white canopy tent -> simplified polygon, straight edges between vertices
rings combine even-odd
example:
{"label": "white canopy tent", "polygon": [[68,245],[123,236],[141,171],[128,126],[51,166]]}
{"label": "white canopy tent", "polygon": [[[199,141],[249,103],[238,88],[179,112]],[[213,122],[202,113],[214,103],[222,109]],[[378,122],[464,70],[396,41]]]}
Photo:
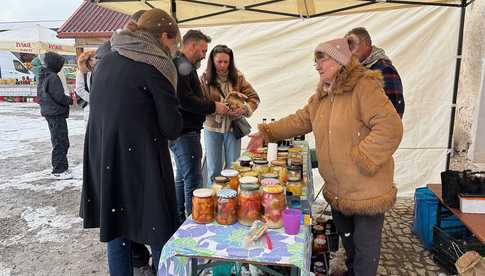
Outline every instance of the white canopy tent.
{"label": "white canopy tent", "polygon": [[[460,1],[422,1],[418,2],[400,1],[289,1],[265,1],[277,4],[297,4],[293,15],[287,15],[258,12],[263,17],[254,17],[249,20],[236,19],[239,13],[247,14],[248,10],[239,7],[236,11],[202,17],[196,17],[180,20],[180,16],[190,11],[181,11],[177,4],[176,15],[185,30],[198,22],[201,29],[214,39],[209,48],[219,44],[225,44],[234,49],[237,67],[244,73],[261,97],[261,105],[250,120],[251,125],[255,126],[264,118],[279,118],[292,113],[304,105],[315,89],[318,79],[313,66],[313,49],[318,43],[345,35],[351,28],[365,26],[371,34],[374,44],[385,49],[400,73],[403,82],[406,108],[403,120],[405,131],[404,138],[396,154],[396,181],[400,195],[413,195],[415,188],[431,182],[440,182],[440,172],[448,167],[459,74],[464,21],[466,6],[472,2]],[[101,5],[130,13],[138,9],[147,9],[147,4],[158,8],[163,3],[178,4],[182,2],[195,5],[199,2],[210,3],[231,1],[134,1],[101,0]],[[315,4],[315,13],[299,14],[298,4]],[[267,22],[264,17],[267,13],[279,17],[276,21]],[[254,4],[261,1],[232,1],[236,3]],[[347,9],[345,5],[355,6],[361,4],[357,8]],[[231,18],[226,20],[219,15]],[[211,24],[218,21],[217,26]]]}
{"label": "white canopy tent", "polygon": [[50,29],[37,24],[32,27],[23,28],[2,32],[0,34],[0,51],[8,51],[24,53],[39,54],[49,51],[57,52],[57,53],[65,55],[75,55],[74,40],[70,39],[60,39],[56,37],[57,33]]}

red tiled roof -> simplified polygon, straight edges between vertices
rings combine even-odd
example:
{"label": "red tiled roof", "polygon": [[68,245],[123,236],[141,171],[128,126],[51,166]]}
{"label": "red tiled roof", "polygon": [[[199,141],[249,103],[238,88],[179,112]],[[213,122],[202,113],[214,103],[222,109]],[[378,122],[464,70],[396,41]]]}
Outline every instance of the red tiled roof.
{"label": "red tiled roof", "polygon": [[97,37],[110,37],[113,31],[121,28],[130,20],[129,16],[97,5],[89,0],[82,3],[82,4],[71,16],[58,30],[58,38],[74,38]]}

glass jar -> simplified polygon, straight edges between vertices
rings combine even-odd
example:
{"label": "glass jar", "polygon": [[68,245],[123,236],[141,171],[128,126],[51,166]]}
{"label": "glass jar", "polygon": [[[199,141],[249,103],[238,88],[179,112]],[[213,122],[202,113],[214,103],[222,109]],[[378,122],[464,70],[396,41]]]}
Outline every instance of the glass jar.
{"label": "glass jar", "polygon": [[221,170],[221,175],[228,178],[229,180],[228,187],[236,191],[238,190],[239,182],[239,174],[237,170],[231,169]]}
{"label": "glass jar", "polygon": [[266,160],[254,160],[253,163],[254,163],[253,167],[253,171],[257,172],[259,176],[265,173],[268,173],[270,169],[268,165],[268,161]]}
{"label": "glass jar", "polygon": [[275,179],[279,180],[279,175],[273,172],[267,172],[269,173],[265,173],[261,174],[260,178],[261,180],[266,179]]}
{"label": "glass jar", "polygon": [[323,234],[325,233],[325,229],[324,226],[320,225],[313,225],[312,230],[313,236],[316,237],[319,235]]}
{"label": "glass jar", "polygon": [[214,196],[214,192],[212,189],[204,188],[194,190],[192,200],[192,218],[195,222],[203,224],[211,223],[215,217],[214,210],[215,212]]}
{"label": "glass jar", "polygon": [[299,165],[303,164],[303,148],[299,147],[294,147],[289,149],[288,150],[288,165]]}
{"label": "glass jar", "polygon": [[301,196],[302,194],[303,186],[300,178],[296,176],[293,176],[288,178],[288,183],[287,181],[286,189],[287,191],[292,193],[294,197],[295,196]]}
{"label": "glass jar", "polygon": [[324,253],[325,250],[326,252],[326,239],[325,235],[321,234],[319,235],[317,235],[313,242],[313,254],[317,255],[318,254]]}
{"label": "glass jar", "polygon": [[282,184],[286,183],[287,179],[287,173],[286,162],[284,161],[279,160],[275,160],[271,162],[272,168],[272,172],[277,173],[279,177],[280,183]]}
{"label": "glass jar", "polygon": [[263,179],[260,181],[261,185],[261,189],[263,192],[264,187],[269,186],[278,185],[280,184],[278,179],[270,178],[265,178],[267,179]]}
{"label": "glass jar", "polygon": [[217,209],[216,220],[219,224],[226,225],[230,225],[236,223],[237,219],[237,192],[232,189],[222,189],[217,194],[218,199],[217,202]]}
{"label": "glass jar", "polygon": [[261,213],[261,195],[259,191],[259,186],[256,184],[240,184],[240,189],[238,197],[238,203],[239,207],[237,212],[238,214],[238,220],[240,224],[244,225],[251,226],[254,221],[260,219]]}
{"label": "glass jar", "polygon": [[241,175],[240,173],[241,177],[248,176],[250,176],[258,178],[259,176],[258,172],[252,170],[250,171],[241,173]]}
{"label": "glass jar", "polygon": [[251,166],[251,158],[248,156],[241,156],[239,159],[239,166],[241,167],[245,167],[250,168]]}
{"label": "glass jar", "polygon": [[300,167],[294,166],[288,166],[287,169],[287,179],[293,178],[296,179],[302,179],[302,176]]}
{"label": "glass jar", "polygon": [[266,223],[268,228],[272,228],[274,229],[283,227],[282,217],[282,213],[285,207],[285,196],[283,192],[283,187],[279,185],[268,185],[263,188],[263,197],[262,204],[264,208],[264,219]]}
{"label": "glass jar", "polygon": [[237,170],[239,173],[239,175],[240,177],[245,176],[243,175],[249,172],[252,171],[250,167],[243,167],[239,166]]}
{"label": "glass jar", "polygon": [[221,176],[218,176],[214,177],[214,180],[212,185],[212,189],[213,189],[215,194],[216,194],[222,189],[226,188],[228,184],[229,180],[227,177]]}
{"label": "glass jar", "polygon": [[240,185],[247,184],[253,184],[259,186],[259,182],[257,177],[251,176],[244,176],[239,179]]}

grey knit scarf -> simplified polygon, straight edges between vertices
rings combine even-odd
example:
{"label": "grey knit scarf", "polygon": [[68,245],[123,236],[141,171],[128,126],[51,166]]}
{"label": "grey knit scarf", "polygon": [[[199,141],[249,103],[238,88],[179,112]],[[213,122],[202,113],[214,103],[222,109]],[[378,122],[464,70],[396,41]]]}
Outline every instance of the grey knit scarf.
{"label": "grey knit scarf", "polygon": [[147,32],[139,30],[134,32],[126,30],[113,33],[111,40],[112,49],[116,50],[119,54],[135,61],[136,61],[152,65],[171,83],[175,91],[177,87],[177,73],[176,68],[169,54],[163,50],[162,44],[153,37],[153,35]]}
{"label": "grey knit scarf", "polygon": [[385,53],[384,50],[375,46],[372,46],[372,50],[371,53],[362,63],[365,67],[369,68],[373,65],[378,61],[382,59],[390,60]]}

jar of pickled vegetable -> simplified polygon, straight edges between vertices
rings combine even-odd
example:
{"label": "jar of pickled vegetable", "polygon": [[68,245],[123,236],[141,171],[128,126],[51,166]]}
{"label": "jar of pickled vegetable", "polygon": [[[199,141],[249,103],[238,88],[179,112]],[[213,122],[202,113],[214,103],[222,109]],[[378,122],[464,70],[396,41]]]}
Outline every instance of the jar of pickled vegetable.
{"label": "jar of pickled vegetable", "polygon": [[238,220],[240,224],[244,225],[251,226],[254,221],[260,219],[262,206],[261,205],[261,195],[259,191],[259,185],[252,183],[246,183],[240,185],[240,189],[238,197]]}
{"label": "jar of pickled vegetable", "polygon": [[216,220],[219,224],[226,225],[230,225],[236,223],[237,219],[237,192],[232,189],[222,189],[217,194],[218,199],[217,200],[217,209]]}
{"label": "jar of pickled vegetable", "polygon": [[285,207],[285,196],[283,192],[283,187],[279,185],[268,185],[263,188],[263,197],[262,204],[264,208],[264,218],[266,222],[268,228],[280,228],[283,226],[282,217],[282,213]]}
{"label": "jar of pickled vegetable", "polygon": [[266,160],[254,160],[253,163],[254,163],[253,167],[253,171],[257,172],[260,176],[261,175],[265,173],[268,173],[270,169],[268,165],[268,161]]}
{"label": "jar of pickled vegetable", "polygon": [[302,183],[301,178],[300,178],[296,176],[293,176],[288,178],[288,181],[286,186],[286,190],[290,192],[295,196],[301,196],[302,194],[303,187]]}
{"label": "jar of pickled vegetable", "polygon": [[280,184],[278,179],[270,178],[265,178],[267,179],[263,179],[260,181],[261,185],[261,189],[263,192],[264,187],[269,186],[278,185]]}
{"label": "jar of pickled vegetable", "polygon": [[215,176],[214,179],[213,183],[212,188],[213,189],[215,194],[216,194],[222,189],[226,188],[228,184],[229,180],[227,177],[221,176]]}
{"label": "jar of pickled vegetable", "polygon": [[215,217],[214,191],[212,189],[204,188],[194,190],[192,200],[192,218],[195,222],[203,224],[211,223]]}
{"label": "jar of pickled vegetable", "polygon": [[259,187],[259,182],[257,177],[251,176],[244,176],[239,179],[240,185],[247,184],[251,184],[258,185]]}
{"label": "jar of pickled vegetable", "polygon": [[238,190],[239,182],[239,174],[237,170],[230,169],[226,169],[221,171],[221,175],[228,178],[229,180],[228,187],[236,191]]}
{"label": "jar of pickled vegetable", "polygon": [[272,172],[278,174],[281,185],[282,184],[286,183],[287,179],[287,172],[286,163],[283,161],[279,160],[275,160],[271,162],[272,168]]}

